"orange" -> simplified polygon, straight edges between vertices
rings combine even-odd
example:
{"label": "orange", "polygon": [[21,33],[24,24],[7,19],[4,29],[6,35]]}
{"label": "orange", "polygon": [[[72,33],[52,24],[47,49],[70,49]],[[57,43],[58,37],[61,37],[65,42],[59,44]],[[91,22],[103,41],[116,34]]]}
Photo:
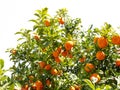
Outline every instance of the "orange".
{"label": "orange", "polygon": [[94,37],[94,41],[92,42],[97,43],[98,37]]}
{"label": "orange", "polygon": [[74,86],[75,90],[81,90],[81,87],[75,84]]}
{"label": "orange", "polygon": [[74,45],[73,41],[69,41],[65,42],[65,49],[67,50],[71,50],[71,49]]}
{"label": "orange", "polygon": [[48,63],[45,67],[45,70],[50,70],[51,69],[51,65],[49,64]]}
{"label": "orange", "polygon": [[86,72],[90,72],[96,67],[91,63],[87,63],[84,68]]}
{"label": "orange", "polygon": [[112,36],[112,37],[111,40],[112,38],[112,43],[116,45],[120,45],[120,36],[118,35],[114,35],[116,36]]}
{"label": "orange", "polygon": [[61,53],[62,47],[61,46],[57,48],[57,52],[60,53]]}
{"label": "orange", "polygon": [[46,20],[44,22],[45,26],[48,26],[46,27],[50,26],[50,21]]}
{"label": "orange", "polygon": [[87,58],[83,57],[78,60],[82,63],[86,61],[84,60]]}
{"label": "orange", "polygon": [[59,57],[55,57],[55,61],[58,63],[62,62],[61,61],[61,59]]}
{"label": "orange", "polygon": [[103,48],[107,47],[108,43],[108,42],[107,38],[103,37],[99,37],[101,38],[98,38],[97,43],[99,48]]}
{"label": "orange", "polygon": [[58,51],[53,51],[53,53],[52,53],[54,57],[58,57],[59,55]]}
{"label": "orange", "polygon": [[32,88],[32,90],[36,90],[36,85],[37,84],[33,83]]}
{"label": "orange", "polygon": [[15,55],[17,52],[18,51],[14,49],[13,48],[10,52]]}
{"label": "orange", "polygon": [[43,89],[43,85],[41,81],[39,80],[38,80],[35,82],[36,90],[42,90]]}
{"label": "orange", "polygon": [[116,66],[119,66],[120,68],[120,59],[117,59],[115,62]]}
{"label": "orange", "polygon": [[57,75],[58,73],[57,69],[53,68],[51,70],[51,74],[53,75]]}
{"label": "orange", "polygon": [[68,51],[64,51],[60,54],[62,54],[62,56],[66,57],[68,55]]}
{"label": "orange", "polygon": [[90,76],[90,80],[96,83],[100,81],[101,78],[100,78],[99,74],[95,73]]}
{"label": "orange", "polygon": [[46,81],[46,85],[49,86],[51,85],[51,82],[48,78]]}
{"label": "orange", "polygon": [[76,90],[74,86],[70,86],[70,90]]}
{"label": "orange", "polygon": [[28,88],[28,85],[24,85],[26,86],[23,86],[21,90],[28,90],[29,86]]}
{"label": "orange", "polygon": [[73,58],[73,56],[71,53],[69,54],[68,55],[69,58]]}
{"label": "orange", "polygon": [[44,61],[40,61],[42,62],[39,62],[39,66],[43,69],[45,67],[46,63]]}
{"label": "orange", "polygon": [[31,80],[35,79],[34,78],[34,76],[30,75],[29,78]]}
{"label": "orange", "polygon": [[38,35],[34,35],[34,39],[37,40],[41,39],[40,38]]}
{"label": "orange", "polygon": [[105,58],[105,53],[102,51],[98,51],[96,54],[96,58],[99,60],[104,60]]}
{"label": "orange", "polygon": [[64,22],[62,18],[59,18],[59,22],[60,24],[64,24]]}
{"label": "orange", "polygon": [[63,71],[62,70],[58,70],[58,75],[62,75],[63,73]]}

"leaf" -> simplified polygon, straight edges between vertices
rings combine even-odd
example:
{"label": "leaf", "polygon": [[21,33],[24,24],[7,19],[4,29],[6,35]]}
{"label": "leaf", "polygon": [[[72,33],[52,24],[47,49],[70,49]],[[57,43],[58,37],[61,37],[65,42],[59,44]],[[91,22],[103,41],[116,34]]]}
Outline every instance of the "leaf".
{"label": "leaf", "polygon": [[97,88],[96,90],[101,90],[101,88]]}
{"label": "leaf", "polygon": [[93,83],[88,79],[84,79],[84,83],[85,81],[91,89],[94,90],[95,90],[95,87]]}
{"label": "leaf", "polygon": [[106,85],[105,88],[105,90],[110,90],[111,88],[111,86],[110,85]]}
{"label": "leaf", "polygon": [[17,32],[14,34],[24,34],[21,32]]}
{"label": "leaf", "polygon": [[8,79],[7,78],[6,76],[2,76],[1,78],[0,76],[0,81],[4,81]]}
{"label": "leaf", "polygon": [[14,84],[11,84],[9,88],[9,90],[14,90]]}
{"label": "leaf", "polygon": [[33,22],[37,24],[40,24],[36,21],[38,20],[31,19],[33,20],[29,20],[29,21]]}
{"label": "leaf", "polygon": [[4,66],[4,60],[2,59],[0,59],[0,68],[1,70]]}

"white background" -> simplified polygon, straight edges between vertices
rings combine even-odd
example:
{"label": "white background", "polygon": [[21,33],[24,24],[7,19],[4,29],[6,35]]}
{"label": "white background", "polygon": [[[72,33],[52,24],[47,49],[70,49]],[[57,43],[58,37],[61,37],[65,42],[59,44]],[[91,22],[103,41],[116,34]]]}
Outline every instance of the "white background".
{"label": "white background", "polygon": [[16,39],[17,41],[17,36],[13,34],[18,31],[22,28],[32,29],[32,23],[27,21],[34,17],[33,15],[35,10],[47,7],[49,8],[49,13],[52,15],[54,15],[56,10],[60,9],[61,8],[67,8],[69,12],[69,15],[73,17],[78,17],[82,19],[82,23],[84,27],[87,27],[92,24],[95,26],[99,27],[103,25],[105,21],[113,25],[115,28],[119,26],[120,24],[120,0],[0,0],[0,58],[4,59],[5,61],[5,68],[7,68],[11,66],[12,65],[9,59],[9,57],[7,53],[5,53],[5,50],[8,48],[15,47],[17,44]]}

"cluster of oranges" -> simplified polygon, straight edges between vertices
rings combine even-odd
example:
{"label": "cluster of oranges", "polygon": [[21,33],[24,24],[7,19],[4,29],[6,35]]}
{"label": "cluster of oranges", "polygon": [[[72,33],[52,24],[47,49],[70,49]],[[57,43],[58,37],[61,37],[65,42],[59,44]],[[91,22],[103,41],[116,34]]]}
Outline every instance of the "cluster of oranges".
{"label": "cluster of oranges", "polygon": [[[44,24],[47,28],[48,27],[51,25],[50,20],[44,20]],[[63,25],[65,23],[63,19],[62,18],[58,18],[58,20],[59,24]]]}
{"label": "cluster of oranges", "polygon": [[[39,80],[37,80],[37,81],[33,83],[32,88],[32,90],[43,90],[43,83]],[[28,85],[24,85],[21,90],[29,90],[29,86]],[[45,84],[48,84],[48,81],[46,79],[47,83]]]}
{"label": "cluster of oranges", "polygon": [[[100,61],[105,60],[106,56],[106,55],[103,50],[102,52],[102,49],[106,48],[108,46],[108,42],[107,38],[102,36],[103,37],[95,37],[93,42],[96,44],[97,44],[98,48],[100,48],[99,52],[98,50],[96,54],[96,59]],[[89,73],[90,72],[91,72],[95,69],[95,65],[91,63],[87,63],[84,68],[85,71]],[[90,80],[94,82],[95,80],[95,83],[100,81],[101,78],[100,78],[99,74],[95,73],[93,73],[92,75],[91,73]],[[115,45],[120,45],[120,36],[114,36],[111,38],[111,42]],[[117,67],[118,66],[119,68],[120,64],[120,59],[117,59],[115,63]],[[80,58],[80,62],[84,62],[85,60],[85,58]]]}
{"label": "cluster of oranges", "polygon": [[81,90],[81,86],[75,84],[75,85],[70,86],[70,90]]}
{"label": "cluster of oranges", "polygon": [[[98,37],[100,38],[96,37],[94,39],[94,43],[98,43],[97,44],[99,48],[104,48],[108,46],[108,42],[107,38],[103,37]],[[111,39],[112,44],[116,45],[120,45],[120,36],[118,35],[113,35]],[[99,60],[104,60],[106,56],[104,52],[102,51],[98,51],[96,54],[96,58]],[[116,61],[116,66],[120,66],[120,60],[118,58]]]}
{"label": "cluster of oranges", "polygon": [[59,47],[54,51],[53,50],[53,54],[52,52],[54,58],[57,63],[59,63],[63,60],[60,58],[60,54],[64,57],[69,56],[67,57],[72,58],[72,53],[71,55],[70,51],[74,45],[73,41],[69,41],[65,42],[64,48],[65,46],[65,51],[64,49],[63,51],[61,46]]}

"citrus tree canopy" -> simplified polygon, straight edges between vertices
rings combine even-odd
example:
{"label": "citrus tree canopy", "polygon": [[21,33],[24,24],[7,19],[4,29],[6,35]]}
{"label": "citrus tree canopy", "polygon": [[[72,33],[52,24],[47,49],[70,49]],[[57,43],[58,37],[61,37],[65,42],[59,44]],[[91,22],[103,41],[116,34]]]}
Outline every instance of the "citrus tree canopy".
{"label": "citrus tree canopy", "polygon": [[21,85],[22,90],[63,90],[106,90],[118,90],[119,86],[118,78],[120,77],[120,55],[118,54],[120,45],[120,38],[119,34],[115,32],[115,31],[110,24],[106,23],[100,28],[92,28],[92,24],[86,31],[83,27],[82,29],[81,19],[79,18],[73,18],[68,15],[68,11],[65,9],[60,9],[57,11],[55,16],[51,16],[48,12],[48,8],[44,8],[40,10],[36,10],[35,15],[35,19],[29,20],[34,23],[33,28],[30,30],[26,29],[22,29],[18,32],[15,33],[21,35],[18,39],[19,44],[16,47],[8,49],[8,52],[10,52],[10,60],[15,64],[10,68],[14,70],[13,71],[11,76],[11,80],[14,82],[20,83]]}

